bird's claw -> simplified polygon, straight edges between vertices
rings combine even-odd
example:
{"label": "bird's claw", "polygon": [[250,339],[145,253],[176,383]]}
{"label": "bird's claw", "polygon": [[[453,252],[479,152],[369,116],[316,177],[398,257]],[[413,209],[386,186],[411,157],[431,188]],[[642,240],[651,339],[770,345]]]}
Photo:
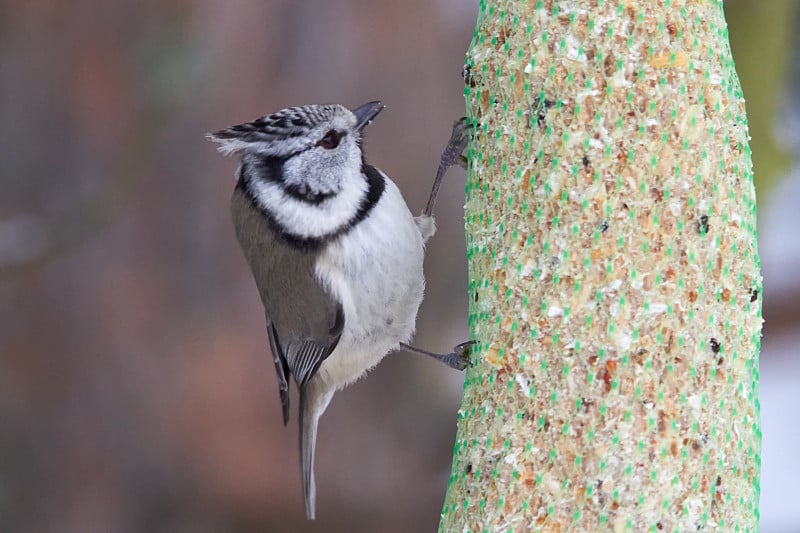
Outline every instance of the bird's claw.
{"label": "bird's claw", "polygon": [[466,117],[462,117],[454,122],[451,137],[441,156],[441,165],[446,168],[457,165],[466,168],[466,158],[462,155],[469,141],[468,130],[472,128],[472,125],[468,124]]}
{"label": "bird's claw", "polygon": [[452,352],[445,355],[442,359],[443,362],[452,368],[464,371],[467,367],[472,366],[469,356],[471,351],[471,346],[472,346],[478,343],[473,340],[472,340],[456,345]]}

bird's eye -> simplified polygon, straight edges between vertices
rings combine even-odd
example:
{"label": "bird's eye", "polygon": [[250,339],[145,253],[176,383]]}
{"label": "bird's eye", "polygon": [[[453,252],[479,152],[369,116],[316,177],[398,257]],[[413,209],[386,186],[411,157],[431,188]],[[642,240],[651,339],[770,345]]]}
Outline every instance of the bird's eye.
{"label": "bird's eye", "polygon": [[340,144],[341,136],[338,131],[334,130],[329,130],[325,135],[319,142],[318,145],[328,150],[334,149]]}

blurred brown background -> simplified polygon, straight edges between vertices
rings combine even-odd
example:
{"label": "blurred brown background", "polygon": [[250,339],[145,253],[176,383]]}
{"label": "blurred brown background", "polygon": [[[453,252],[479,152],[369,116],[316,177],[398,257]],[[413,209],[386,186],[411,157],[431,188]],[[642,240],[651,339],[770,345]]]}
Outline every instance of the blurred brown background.
{"label": "blurred brown background", "polygon": [[[460,0],[369,1],[218,0],[0,1],[0,532],[422,532],[435,530],[447,480],[463,375],[408,353],[390,356],[365,380],[337,395],[322,421],[317,460],[318,521],[308,524],[303,517],[294,419],[283,428],[261,305],[227,217],[235,160],[221,158],[202,134],[292,105],[334,101],[353,106],[378,97],[389,107],[368,130],[367,157],[397,182],[413,211],[421,210],[453,120],[464,113],[462,63],[475,23],[478,2]],[[796,161],[798,97],[786,82],[798,73],[788,36],[798,27],[792,0],[769,3],[726,1],[735,54],[748,99],[761,204],[766,317],[777,325],[765,331],[762,371],[765,445],[762,513],[765,531],[786,531],[800,516],[786,495],[800,471],[779,453],[799,439],[797,414],[778,412],[800,382],[797,359],[800,283],[791,275],[800,263],[800,247],[793,233],[800,190]],[[466,338],[466,273],[462,221],[464,172],[452,171],[438,203],[439,232],[431,243],[426,263],[429,290],[418,321],[417,345],[444,351]]]}

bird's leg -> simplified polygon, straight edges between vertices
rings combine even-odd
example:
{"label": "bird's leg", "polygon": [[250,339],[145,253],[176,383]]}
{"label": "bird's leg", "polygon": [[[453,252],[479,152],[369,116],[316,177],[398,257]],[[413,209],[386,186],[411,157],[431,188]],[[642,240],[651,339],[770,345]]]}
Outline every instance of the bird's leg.
{"label": "bird's leg", "polygon": [[[452,166],[458,165],[466,169],[467,161],[463,154],[469,140],[468,131],[472,126],[467,123],[466,116],[454,122],[450,139],[441,156],[440,161],[428,201],[422,216],[416,218],[420,224],[419,220],[432,220],[432,215],[442,180],[447,170]],[[462,370],[471,365],[469,358],[470,347],[477,342],[473,340],[456,345],[451,353],[441,354],[414,347],[401,342],[400,347],[407,351],[431,357],[440,361],[452,368]],[[426,239],[434,232],[430,231],[425,235]]]}
{"label": "bird's leg", "polygon": [[445,354],[441,354],[414,347],[404,343],[400,344],[401,349],[410,352],[428,356],[440,361],[452,368],[459,370],[463,370],[467,367],[472,365],[469,358],[470,347],[477,342],[472,340],[460,344],[454,347],[452,352]]}
{"label": "bird's leg", "polygon": [[431,216],[434,209],[436,200],[442,180],[446,172],[451,166],[458,165],[466,169],[466,158],[462,154],[468,143],[468,135],[467,130],[473,126],[468,125],[465,117],[462,118],[454,122],[451,137],[441,156],[439,166],[434,181],[431,193],[423,215]]}

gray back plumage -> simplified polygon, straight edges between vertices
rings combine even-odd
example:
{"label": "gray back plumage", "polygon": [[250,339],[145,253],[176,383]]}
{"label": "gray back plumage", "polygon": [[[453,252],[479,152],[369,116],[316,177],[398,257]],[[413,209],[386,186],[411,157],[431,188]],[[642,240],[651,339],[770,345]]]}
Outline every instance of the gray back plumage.
{"label": "gray back plumage", "polygon": [[315,278],[314,266],[318,252],[301,249],[284,242],[269,225],[242,188],[236,187],[231,202],[231,211],[238,239],[253,273],[265,311],[269,333],[279,379],[285,420],[288,416],[288,372],[300,387],[304,386],[335,347],[338,342],[344,323],[342,308],[320,285]]}

